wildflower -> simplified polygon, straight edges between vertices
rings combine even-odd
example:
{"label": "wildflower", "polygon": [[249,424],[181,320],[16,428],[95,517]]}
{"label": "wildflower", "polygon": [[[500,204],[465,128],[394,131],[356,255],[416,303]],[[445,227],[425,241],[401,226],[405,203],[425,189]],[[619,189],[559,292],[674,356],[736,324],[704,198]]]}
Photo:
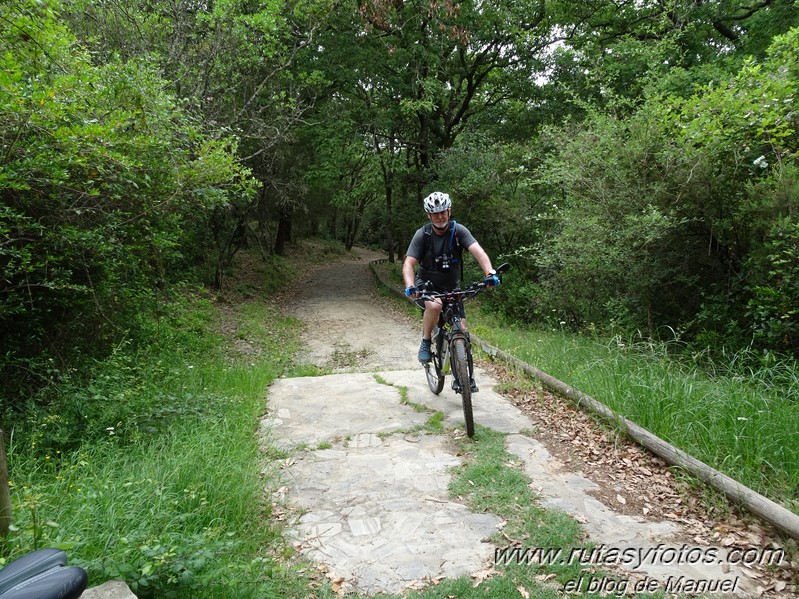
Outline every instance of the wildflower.
{"label": "wildflower", "polygon": [[764,155],[762,155],[759,157],[753,162],[754,166],[764,169],[768,167],[768,163]]}

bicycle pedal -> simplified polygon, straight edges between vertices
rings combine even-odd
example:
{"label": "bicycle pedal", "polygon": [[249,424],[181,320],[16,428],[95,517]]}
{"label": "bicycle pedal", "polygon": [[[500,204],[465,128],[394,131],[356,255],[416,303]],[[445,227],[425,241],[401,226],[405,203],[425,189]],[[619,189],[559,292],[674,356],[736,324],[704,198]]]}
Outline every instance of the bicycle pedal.
{"label": "bicycle pedal", "polygon": [[455,393],[461,393],[462,388],[461,387],[460,383],[455,379],[453,379],[451,386]]}

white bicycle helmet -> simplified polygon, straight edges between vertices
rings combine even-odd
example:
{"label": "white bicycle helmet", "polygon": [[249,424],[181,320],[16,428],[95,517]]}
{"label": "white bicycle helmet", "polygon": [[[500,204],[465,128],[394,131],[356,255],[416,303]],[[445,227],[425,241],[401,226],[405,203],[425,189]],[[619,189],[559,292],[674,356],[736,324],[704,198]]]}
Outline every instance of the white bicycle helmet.
{"label": "white bicycle helmet", "polygon": [[426,197],[423,202],[424,208],[427,213],[436,213],[448,210],[451,206],[451,201],[449,195],[445,193],[436,191]]}

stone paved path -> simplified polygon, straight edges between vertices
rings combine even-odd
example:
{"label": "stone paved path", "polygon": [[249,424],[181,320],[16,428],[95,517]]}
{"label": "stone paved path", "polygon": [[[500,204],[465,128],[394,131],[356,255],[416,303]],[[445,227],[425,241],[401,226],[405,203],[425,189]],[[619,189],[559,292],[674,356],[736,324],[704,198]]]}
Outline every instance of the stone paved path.
{"label": "stone paved path", "polygon": [[[419,336],[412,326],[385,313],[368,291],[372,279],[366,264],[374,255],[365,252],[361,260],[346,262],[322,271],[304,285],[305,293],[296,300],[294,314],[308,324],[309,361],[335,370],[335,375],[277,380],[268,390],[268,411],[262,422],[263,437],[292,455],[284,469],[286,500],[301,512],[291,532],[302,553],[328,566],[332,576],[344,578],[347,588],[369,593],[397,593],[423,579],[469,575],[492,566],[495,547],[487,540],[499,529],[502,520],[492,514],[474,514],[447,494],[451,470],[461,460],[447,449],[446,435],[431,435],[416,431],[431,414],[413,409],[414,402],[445,413],[445,426],[462,426],[460,399],[447,386],[439,397],[430,393],[415,357]],[[679,531],[673,523],[645,521],[620,515],[590,495],[593,482],[564,468],[529,434],[530,422],[519,410],[493,390],[495,383],[485,372],[477,370],[480,391],[474,398],[475,422],[507,434],[507,449],[518,457],[545,507],[566,511],[582,522],[590,539],[601,547],[633,550],[637,556],[664,556],[664,550],[680,549]],[[721,559],[702,565],[651,560],[658,563],[628,563],[631,584],[648,576],[664,581],[671,577],[727,582],[738,596],[755,595],[752,581]],[[372,342],[375,322],[379,323],[383,345]],[[692,548],[682,546],[683,557]]]}

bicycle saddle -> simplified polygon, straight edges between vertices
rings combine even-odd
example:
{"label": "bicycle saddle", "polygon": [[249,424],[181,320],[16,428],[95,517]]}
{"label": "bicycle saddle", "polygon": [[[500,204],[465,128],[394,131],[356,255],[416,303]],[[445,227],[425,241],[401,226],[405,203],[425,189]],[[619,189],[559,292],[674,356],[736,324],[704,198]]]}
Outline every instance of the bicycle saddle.
{"label": "bicycle saddle", "polygon": [[0,599],[77,599],[85,590],[88,580],[86,572],[77,566],[67,566],[67,557],[65,552],[53,548],[38,550],[18,558],[0,570]]}

